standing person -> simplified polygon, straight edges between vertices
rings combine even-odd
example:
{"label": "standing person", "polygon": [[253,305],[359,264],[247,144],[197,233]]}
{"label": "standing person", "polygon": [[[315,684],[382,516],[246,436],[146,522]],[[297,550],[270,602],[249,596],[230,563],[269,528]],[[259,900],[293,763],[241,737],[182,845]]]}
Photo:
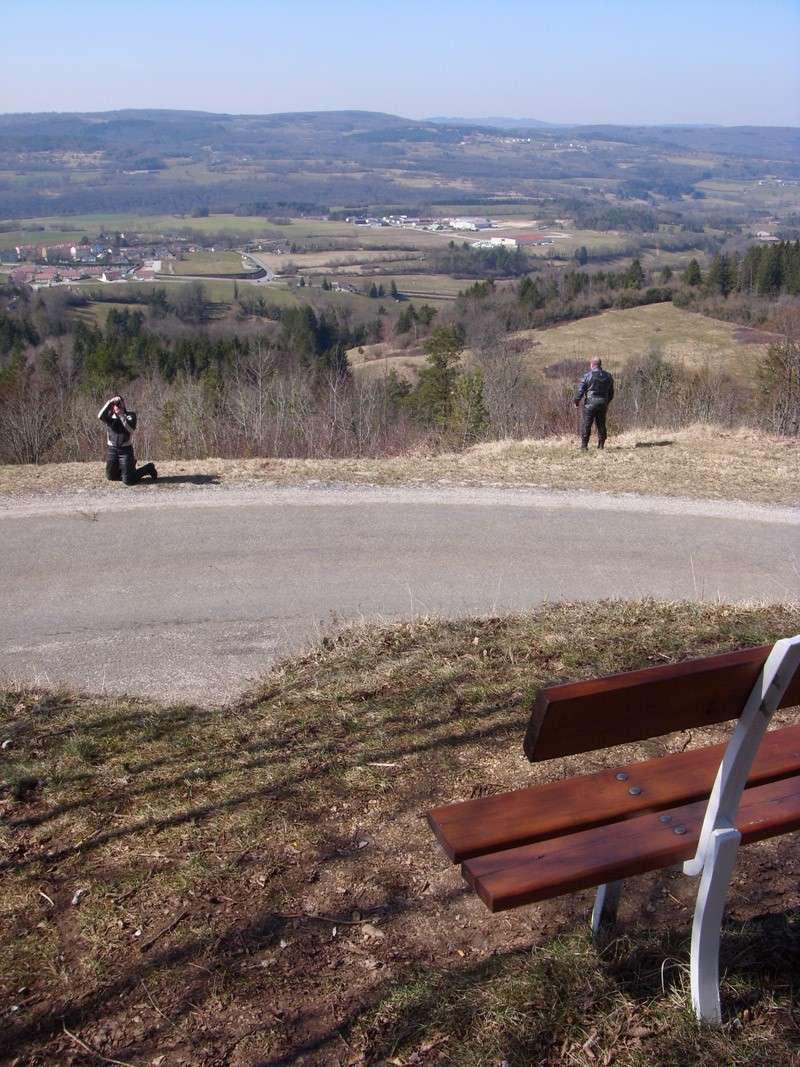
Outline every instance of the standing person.
{"label": "standing person", "polygon": [[598,448],[603,449],[607,438],[606,415],[608,407],[614,396],[614,380],[611,374],[602,369],[602,361],[598,358],[593,358],[590,364],[590,370],[584,375],[579,383],[574,401],[577,408],[583,398],[584,408],[581,423],[581,449],[587,451],[593,423],[597,425]]}
{"label": "standing person", "polygon": [[158,476],[156,468],[153,463],[148,463],[137,470],[132,442],[132,433],[136,428],[137,421],[136,413],[127,411],[123,398],[119,395],[108,400],[98,414],[98,418],[106,425],[107,441],[106,476],[108,480],[117,481],[121,479],[128,486],[136,484],[144,477],[150,476],[155,482]]}

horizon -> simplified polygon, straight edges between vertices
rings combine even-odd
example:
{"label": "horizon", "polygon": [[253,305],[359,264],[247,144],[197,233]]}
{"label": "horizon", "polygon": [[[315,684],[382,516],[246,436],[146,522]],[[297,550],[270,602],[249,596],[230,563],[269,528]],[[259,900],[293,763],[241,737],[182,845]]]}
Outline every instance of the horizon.
{"label": "horizon", "polygon": [[36,115],[108,115],[129,112],[155,112],[211,115],[232,118],[255,118],[279,115],[356,114],[384,115],[418,123],[460,123],[480,125],[490,121],[495,123],[505,120],[514,123],[543,123],[542,129],[578,127],[629,127],[658,128],[668,126],[679,128],[729,128],[746,127],[800,129],[800,118],[796,124],[774,123],[717,122],[698,120],[690,122],[666,119],[661,121],[641,122],[626,122],[618,121],[592,122],[580,120],[569,122],[544,119],[538,116],[522,115],[457,115],[431,114],[415,117],[398,112],[387,112],[361,106],[324,108],[308,108],[274,111],[223,111],[190,106],[180,107],[165,107],[144,106],[140,107],[119,107],[104,109],[80,109],[76,110],[46,109],[19,111],[0,111],[0,117]]}
{"label": "horizon", "polygon": [[632,6],[624,0],[574,0],[554,18],[543,4],[499,0],[489,21],[477,0],[445,0],[433,10],[417,0],[405,4],[401,17],[378,19],[364,0],[346,0],[333,11],[319,0],[310,0],[299,10],[272,1],[229,0],[223,22],[211,0],[196,0],[188,11],[184,5],[142,0],[135,13],[91,0],[70,8],[56,0],[43,0],[35,7],[17,0],[4,5],[6,60],[0,73],[0,104],[3,114],[92,113],[121,110],[185,110],[237,116],[317,111],[368,110],[424,120],[433,115],[458,116],[473,121],[490,116],[534,116],[556,125],[619,125],[800,126],[800,5],[794,0],[765,0],[755,12],[748,0],[730,0],[722,12],[716,0],[675,0],[666,14],[659,5]]}

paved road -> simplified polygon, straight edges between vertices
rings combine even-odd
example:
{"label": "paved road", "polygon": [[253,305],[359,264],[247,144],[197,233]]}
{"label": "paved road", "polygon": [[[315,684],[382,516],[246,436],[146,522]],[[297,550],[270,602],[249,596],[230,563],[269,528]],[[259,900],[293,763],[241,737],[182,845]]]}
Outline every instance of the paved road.
{"label": "paved road", "polygon": [[127,692],[213,703],[231,699],[275,660],[341,619],[432,613],[492,612],[529,607],[545,599],[653,595],[672,598],[795,599],[800,595],[800,511],[725,504],[523,490],[319,488],[304,489],[202,487],[184,490],[139,487],[24,501],[0,507],[2,563],[0,570],[0,673],[13,680],[71,684],[92,691]]}

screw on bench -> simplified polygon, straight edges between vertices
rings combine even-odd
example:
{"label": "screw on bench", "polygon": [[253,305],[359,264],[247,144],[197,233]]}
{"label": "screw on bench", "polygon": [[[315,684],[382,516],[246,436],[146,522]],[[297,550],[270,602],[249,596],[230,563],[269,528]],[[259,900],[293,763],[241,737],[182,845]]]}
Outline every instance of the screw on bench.
{"label": "screw on bench", "polygon": [[669,824],[672,820],[672,816],[666,814],[662,814],[664,815],[659,816],[659,821],[663,824]]}
{"label": "screw on bench", "polygon": [[620,772],[616,774],[616,779],[619,781],[626,781],[630,775],[624,772]]}
{"label": "screw on bench", "polygon": [[641,787],[637,786],[631,786],[628,791],[631,796],[639,796],[643,791]]}
{"label": "screw on bench", "polygon": [[678,825],[673,828],[673,832],[678,835],[683,835],[687,833],[687,829],[684,825]]}

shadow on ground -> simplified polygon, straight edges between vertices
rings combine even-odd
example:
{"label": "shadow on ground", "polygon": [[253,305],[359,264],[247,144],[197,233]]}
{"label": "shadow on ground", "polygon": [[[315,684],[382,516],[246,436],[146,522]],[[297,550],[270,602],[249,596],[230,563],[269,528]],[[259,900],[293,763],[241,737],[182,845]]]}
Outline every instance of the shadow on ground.
{"label": "shadow on ground", "polygon": [[157,485],[175,485],[180,484],[203,485],[215,485],[220,484],[219,476],[206,474],[190,474],[185,475],[173,475],[159,476]]}

